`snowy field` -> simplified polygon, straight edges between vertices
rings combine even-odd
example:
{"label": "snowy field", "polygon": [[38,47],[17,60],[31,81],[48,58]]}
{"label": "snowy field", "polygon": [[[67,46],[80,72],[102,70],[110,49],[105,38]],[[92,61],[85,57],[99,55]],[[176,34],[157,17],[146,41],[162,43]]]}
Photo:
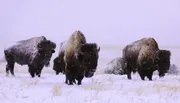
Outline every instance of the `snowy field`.
{"label": "snowy field", "polygon": [[28,74],[20,73],[16,73],[16,77],[10,77],[12,76],[6,77],[4,74],[0,74],[0,103],[180,103],[180,77],[176,76],[167,76],[164,78],[159,78],[156,76],[152,77],[154,81],[141,81],[138,75],[133,75],[133,80],[127,80],[125,76],[120,76],[100,74],[88,79],[84,79],[81,86],[75,85],[69,86],[64,83],[64,75],[61,74],[57,76],[52,74],[43,73],[41,78],[36,78],[32,79]]}
{"label": "snowy field", "polygon": [[[22,66],[15,64],[15,77],[9,76],[5,76],[5,63],[0,63],[0,103],[180,103],[180,76],[171,75],[167,75],[163,78],[159,78],[157,75],[153,75],[153,81],[148,81],[147,79],[143,82],[137,74],[132,74],[132,80],[128,80],[124,74],[123,76],[117,75],[113,75],[103,74],[103,69],[109,61],[110,62],[114,57],[121,56],[121,48],[111,47],[102,48],[101,49],[99,61],[96,74],[91,78],[87,78],[83,79],[81,86],[75,85],[69,86],[64,83],[65,79],[65,76],[61,74],[56,76],[52,69],[52,65],[48,68],[44,68],[42,74],[41,78],[31,78],[28,72],[27,66]],[[172,57],[171,61],[179,67],[178,63],[180,60],[178,54],[180,50],[178,49],[171,49],[172,53]],[[54,58],[57,54],[53,55],[53,59]]]}

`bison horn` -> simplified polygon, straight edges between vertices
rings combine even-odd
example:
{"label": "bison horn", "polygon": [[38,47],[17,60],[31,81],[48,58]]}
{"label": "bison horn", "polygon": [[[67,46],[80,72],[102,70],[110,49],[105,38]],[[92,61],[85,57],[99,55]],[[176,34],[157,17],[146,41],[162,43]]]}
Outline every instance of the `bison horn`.
{"label": "bison horn", "polygon": [[100,49],[100,46],[98,46],[97,50],[99,53]]}

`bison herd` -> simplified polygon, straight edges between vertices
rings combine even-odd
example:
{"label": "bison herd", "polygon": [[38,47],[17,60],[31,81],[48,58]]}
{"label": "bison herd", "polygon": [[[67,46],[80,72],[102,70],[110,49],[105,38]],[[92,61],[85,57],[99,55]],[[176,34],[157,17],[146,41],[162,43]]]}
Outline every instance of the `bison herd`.
{"label": "bison herd", "polygon": [[[117,65],[113,66],[113,70],[107,68],[105,73],[110,73],[123,75],[126,74],[128,79],[131,79],[131,72],[137,72],[144,81],[146,76],[149,80],[152,80],[153,71],[157,70],[159,74],[159,77],[163,77],[168,72],[170,65],[170,60],[171,52],[168,50],[161,50],[158,45],[158,44],[154,38],[143,38],[125,46],[122,51],[122,57],[117,58],[109,63]],[[96,43],[87,43],[85,35],[81,31],[77,30],[70,36],[68,40],[64,41],[60,44],[60,49],[57,57],[53,61],[53,68],[57,76],[60,72],[65,75],[65,83],[71,85],[76,84],[81,85],[82,81],[84,77],[89,78],[93,76],[96,71],[99,56],[100,48]],[[49,66],[51,58],[56,48],[56,44],[50,40],[43,36],[40,37],[35,37],[25,40],[19,41],[4,50],[5,58],[7,62],[6,69],[6,75],[9,75],[9,71],[14,77],[14,64],[17,63],[21,65],[27,65],[29,70],[28,70],[32,78],[36,76],[41,77],[41,72],[44,66]]]}

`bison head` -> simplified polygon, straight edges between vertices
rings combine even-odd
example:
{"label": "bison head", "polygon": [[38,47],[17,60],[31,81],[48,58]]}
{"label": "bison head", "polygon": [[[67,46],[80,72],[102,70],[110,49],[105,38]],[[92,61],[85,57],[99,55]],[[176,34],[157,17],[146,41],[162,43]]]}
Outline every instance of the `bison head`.
{"label": "bison head", "polygon": [[167,73],[169,69],[170,65],[170,60],[171,52],[167,50],[160,50],[156,52],[156,54],[154,62],[156,66],[158,71],[159,71],[159,77],[161,77],[165,76],[165,73]]}
{"label": "bison head", "polygon": [[60,58],[62,57],[56,57],[53,62],[54,62],[53,69],[55,72],[56,70],[56,74],[57,76],[60,72],[63,73],[65,72],[64,68],[65,70],[65,64],[63,58],[64,57]]}
{"label": "bison head", "polygon": [[85,72],[85,77],[89,78],[93,76],[95,71],[96,71],[96,69],[98,62],[100,47],[97,47],[97,44],[93,43],[88,43],[81,45],[80,50],[79,48],[77,59],[81,62],[79,63],[83,65],[80,65],[84,68]]}
{"label": "bison head", "polygon": [[[40,42],[40,44],[39,42],[37,46],[38,52],[38,53],[46,59],[49,60],[49,61],[46,61],[49,62],[50,60],[50,59],[53,53],[55,52],[56,44],[52,42],[49,40],[44,40]],[[44,63],[46,64],[48,63]]]}

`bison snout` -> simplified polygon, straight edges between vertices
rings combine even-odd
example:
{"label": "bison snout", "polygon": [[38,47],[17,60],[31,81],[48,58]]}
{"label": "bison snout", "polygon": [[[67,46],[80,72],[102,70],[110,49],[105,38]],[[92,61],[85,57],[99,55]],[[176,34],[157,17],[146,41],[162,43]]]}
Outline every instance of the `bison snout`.
{"label": "bison snout", "polygon": [[85,73],[85,77],[89,78],[93,76],[95,71],[97,70],[93,69],[90,71]]}
{"label": "bison snout", "polygon": [[163,74],[159,74],[159,77],[164,77],[165,75],[165,73],[161,73]]}
{"label": "bison snout", "polygon": [[85,77],[88,78],[92,77],[94,74],[95,73],[85,73]]}

